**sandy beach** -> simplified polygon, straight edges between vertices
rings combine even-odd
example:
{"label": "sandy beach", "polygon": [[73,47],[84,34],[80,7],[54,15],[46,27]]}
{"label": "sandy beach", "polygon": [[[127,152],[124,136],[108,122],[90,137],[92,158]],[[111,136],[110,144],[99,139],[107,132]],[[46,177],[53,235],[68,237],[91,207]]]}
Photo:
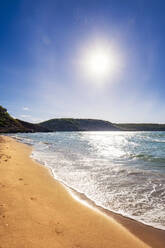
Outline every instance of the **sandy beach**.
{"label": "sandy beach", "polygon": [[148,227],[144,225],[112,213],[108,211],[107,215],[96,209],[87,206],[78,201],[67,191],[65,187],[53,178],[48,170],[36,162],[30,159],[31,147],[20,143],[9,137],[1,136],[0,139],[0,227],[0,248],[34,248],[38,247],[43,248],[118,248],[146,248],[148,247],[161,248],[165,247],[165,232],[154,228]]}

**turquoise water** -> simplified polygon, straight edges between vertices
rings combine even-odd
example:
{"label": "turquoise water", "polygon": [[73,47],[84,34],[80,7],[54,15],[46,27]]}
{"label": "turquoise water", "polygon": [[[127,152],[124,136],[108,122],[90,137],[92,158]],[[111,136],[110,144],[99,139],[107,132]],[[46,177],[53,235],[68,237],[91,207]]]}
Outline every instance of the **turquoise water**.
{"label": "turquoise water", "polygon": [[32,157],[51,169],[55,178],[63,182],[78,191],[85,194],[89,198],[93,200],[98,205],[123,215],[128,216],[139,221],[165,230],[165,132],[56,132],[53,133],[17,134],[13,136],[25,143],[33,145]]}

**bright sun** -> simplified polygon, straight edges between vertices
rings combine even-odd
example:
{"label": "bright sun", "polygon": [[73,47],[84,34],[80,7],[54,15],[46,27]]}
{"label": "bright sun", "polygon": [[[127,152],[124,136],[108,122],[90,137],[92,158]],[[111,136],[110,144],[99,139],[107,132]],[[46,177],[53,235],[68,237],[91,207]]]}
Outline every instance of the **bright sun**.
{"label": "bright sun", "polygon": [[106,74],[107,72],[108,74],[110,63],[109,58],[104,52],[100,51],[97,52],[93,54],[90,54],[88,62],[88,65],[89,69],[91,72],[92,73],[102,76]]}
{"label": "bright sun", "polygon": [[86,53],[85,61],[84,62],[86,70],[89,75],[95,79],[104,79],[112,75],[113,71],[117,68],[117,63],[116,56],[112,53],[114,52],[110,52],[110,50],[99,48],[94,48],[96,49],[92,49]]}

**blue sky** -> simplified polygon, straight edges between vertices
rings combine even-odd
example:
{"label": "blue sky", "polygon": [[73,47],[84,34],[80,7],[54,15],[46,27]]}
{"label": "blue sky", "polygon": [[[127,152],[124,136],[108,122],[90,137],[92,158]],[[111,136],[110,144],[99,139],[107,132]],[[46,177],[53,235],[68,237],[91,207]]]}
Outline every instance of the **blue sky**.
{"label": "blue sky", "polygon": [[[0,104],[7,108],[9,112],[15,117],[33,122],[59,117],[90,118],[104,119],[114,122],[156,122],[165,123],[165,50],[165,14],[165,1],[123,0],[50,0],[44,1],[40,0],[0,1]],[[96,43],[100,43],[103,47],[108,44],[121,60],[119,70],[99,85],[93,80],[87,76],[81,65],[83,51],[88,50]]]}

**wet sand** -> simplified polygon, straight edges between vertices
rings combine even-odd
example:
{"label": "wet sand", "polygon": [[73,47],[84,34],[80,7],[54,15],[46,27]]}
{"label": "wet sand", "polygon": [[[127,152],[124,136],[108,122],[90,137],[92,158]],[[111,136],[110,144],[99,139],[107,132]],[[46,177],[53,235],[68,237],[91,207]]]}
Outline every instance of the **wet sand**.
{"label": "wet sand", "polygon": [[[136,223],[131,222],[126,217],[124,223],[109,213],[109,216],[96,209],[87,206],[78,201],[67,191],[65,187],[53,178],[50,174],[49,170],[29,158],[32,149],[28,146],[17,142],[12,138],[1,136],[0,139],[0,248],[50,248],[128,248],[136,248],[159,247],[163,248],[164,246],[159,246],[160,236],[151,233],[154,237],[156,246],[149,246],[142,241],[142,236],[146,235],[143,225],[140,230],[140,235],[137,235],[136,230],[133,234],[120,224],[121,223],[131,230],[136,229]],[[149,236],[145,239],[143,239],[146,243]]]}

